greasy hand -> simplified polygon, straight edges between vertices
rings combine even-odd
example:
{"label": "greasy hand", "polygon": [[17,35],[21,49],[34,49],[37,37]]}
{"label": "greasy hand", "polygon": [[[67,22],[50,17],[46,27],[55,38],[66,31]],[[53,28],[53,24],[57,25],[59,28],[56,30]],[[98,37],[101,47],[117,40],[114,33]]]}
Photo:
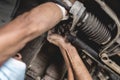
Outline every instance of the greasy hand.
{"label": "greasy hand", "polygon": [[66,64],[66,66],[68,70],[68,80],[74,80],[74,77],[71,65],[66,52],[67,45],[68,45],[70,44],[65,42],[65,38],[64,38],[61,36],[57,34],[53,34],[50,30],[48,33],[48,37],[47,38],[50,43],[52,43],[60,48],[61,51]]}
{"label": "greasy hand", "polygon": [[[47,40],[51,43],[52,43],[57,46],[60,47],[64,47],[67,42],[66,42],[65,38],[64,38],[61,36],[57,34],[54,34],[50,31],[49,30]],[[69,43],[68,42],[68,44],[69,44]]]}
{"label": "greasy hand", "polygon": [[92,80],[92,79],[88,71],[87,70],[87,69],[79,55],[75,47],[73,46],[69,43],[64,40],[66,39],[61,36],[56,34],[52,34],[51,30],[48,34],[48,37],[47,38],[49,42],[54,44],[59,47],[64,58],[68,71],[68,80]]}

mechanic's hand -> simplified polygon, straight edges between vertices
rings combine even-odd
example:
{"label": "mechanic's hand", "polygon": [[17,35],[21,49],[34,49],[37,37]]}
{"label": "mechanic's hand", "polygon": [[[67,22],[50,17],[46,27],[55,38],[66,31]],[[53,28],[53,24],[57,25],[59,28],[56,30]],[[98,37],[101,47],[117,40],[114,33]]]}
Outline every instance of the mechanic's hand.
{"label": "mechanic's hand", "polygon": [[57,34],[53,34],[50,30],[48,33],[48,37],[47,38],[50,43],[52,43],[60,48],[62,54],[64,58],[68,71],[68,80],[76,80],[74,79],[81,80],[92,80],[92,79],[87,69],[79,55],[76,49],[73,45],[70,44],[72,43],[66,42],[65,38]]}
{"label": "mechanic's hand", "polygon": [[[54,34],[50,31],[49,30],[47,40],[51,43],[52,43],[57,46],[60,47],[65,47],[66,42],[67,43],[64,37],[61,36],[57,34]],[[68,44],[69,44],[69,43],[68,42]]]}

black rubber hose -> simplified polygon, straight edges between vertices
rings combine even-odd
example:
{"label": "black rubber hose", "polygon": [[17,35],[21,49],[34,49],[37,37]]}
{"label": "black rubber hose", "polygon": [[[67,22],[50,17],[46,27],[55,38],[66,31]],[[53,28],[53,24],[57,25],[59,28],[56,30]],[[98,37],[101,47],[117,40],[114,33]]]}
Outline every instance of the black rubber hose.
{"label": "black rubber hose", "polygon": [[[104,24],[103,24],[93,15],[89,13],[85,13],[83,18],[82,19],[83,20],[84,19],[86,15],[85,14],[89,15],[88,16],[87,19],[83,22],[81,21],[81,20],[77,23],[79,24],[80,24],[79,26],[78,24],[77,27],[87,35],[89,39],[94,41],[99,44],[105,44],[109,42],[111,38],[111,34],[108,28],[109,27],[104,26]],[[82,24],[79,23],[81,23],[81,22],[83,23]]]}
{"label": "black rubber hose", "polygon": [[94,50],[81,40],[74,36],[70,34],[66,34],[66,38],[68,41],[72,43],[72,45],[73,45],[78,49],[82,49],[86,51],[92,56],[96,59],[99,60],[99,56],[97,52]]}

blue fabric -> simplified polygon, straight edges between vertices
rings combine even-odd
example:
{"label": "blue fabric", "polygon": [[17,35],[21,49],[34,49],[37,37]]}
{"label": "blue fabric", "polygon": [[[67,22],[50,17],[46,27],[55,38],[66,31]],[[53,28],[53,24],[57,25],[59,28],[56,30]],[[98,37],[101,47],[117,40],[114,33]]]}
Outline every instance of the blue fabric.
{"label": "blue fabric", "polygon": [[3,65],[0,69],[0,80],[24,80],[26,68],[26,64],[22,62],[12,58],[10,58],[7,62],[6,61],[4,65],[3,63]]}

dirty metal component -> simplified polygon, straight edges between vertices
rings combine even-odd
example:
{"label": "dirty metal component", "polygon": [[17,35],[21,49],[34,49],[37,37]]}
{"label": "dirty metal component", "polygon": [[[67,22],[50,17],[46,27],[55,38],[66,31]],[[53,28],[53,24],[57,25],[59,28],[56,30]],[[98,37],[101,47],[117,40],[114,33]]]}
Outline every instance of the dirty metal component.
{"label": "dirty metal component", "polygon": [[108,80],[110,78],[105,76],[100,72],[98,74],[99,79],[102,80]]}
{"label": "dirty metal component", "polygon": [[[112,70],[111,68],[110,70],[111,66],[110,68],[106,66],[103,64],[98,56],[96,51],[95,51],[87,45],[85,43],[74,36],[69,34],[69,35],[66,36],[66,37],[68,40],[69,41],[79,50],[80,49],[92,59],[98,63],[101,67],[115,74]],[[116,75],[118,76],[117,73]],[[113,66],[114,66],[114,65],[113,64]]]}
{"label": "dirty metal component", "polygon": [[120,58],[120,53],[118,54],[117,54]]}
{"label": "dirty metal component", "polygon": [[[47,69],[43,78],[41,79],[46,80],[63,80],[64,76],[66,72],[67,71],[66,66],[64,63],[64,61],[59,62],[61,63],[57,62],[51,63]],[[62,66],[61,67],[61,65],[62,65]]]}
{"label": "dirty metal component", "polygon": [[82,50],[85,50],[86,51],[97,60],[99,60],[99,56],[97,52],[95,51],[90,47],[82,41],[76,37],[70,34],[66,34],[66,37],[69,42],[70,42],[76,47]]}
{"label": "dirty metal component", "polygon": [[78,1],[75,1],[75,2],[71,8],[69,12],[73,15],[73,23],[71,28],[70,31],[73,31],[76,25],[83,14],[86,8],[85,8],[83,4]]}
{"label": "dirty metal component", "polygon": [[[60,79],[63,80],[63,78],[66,72],[66,67],[64,62],[60,56],[58,54],[60,54],[56,51],[58,51],[58,49],[49,43],[47,42],[46,41],[42,47],[41,46],[41,51],[37,54],[28,67],[27,73],[26,74],[34,80],[36,80],[36,78],[40,78],[44,80],[56,80]],[[56,54],[57,55],[57,59],[56,56]]]}
{"label": "dirty metal component", "polygon": [[[45,35],[43,35],[39,37],[27,44],[26,47],[21,50],[20,53],[22,53],[23,58],[22,58],[25,63],[27,64],[28,68],[26,72],[26,79],[24,80],[32,80],[36,78],[38,74],[36,73],[35,72],[36,68],[33,69],[34,65],[33,63],[35,63],[34,61],[36,60],[36,56],[38,55],[40,50],[41,50],[41,48],[43,45],[45,41]],[[39,68],[40,70],[41,69],[39,72],[43,73],[41,72],[43,71],[41,71],[42,69],[40,68],[42,68],[43,67]],[[38,67],[42,65],[37,66],[39,65],[37,65],[35,66]],[[37,64],[39,63],[36,63],[36,65]],[[38,58],[37,60],[39,60]],[[26,54],[27,53],[29,54]]]}
{"label": "dirty metal component", "polygon": [[74,48],[76,47],[74,47],[69,43],[65,42],[65,39],[60,36],[61,35],[52,34],[47,36],[49,37],[48,38],[49,42],[50,42],[56,45],[60,48],[61,51],[67,66],[68,70],[68,80],[77,80],[75,79],[80,80],[92,80],[92,79],[88,71],[83,62],[79,56],[77,50]]}
{"label": "dirty metal component", "polygon": [[119,37],[116,41],[120,46],[120,35]]}
{"label": "dirty metal component", "polygon": [[118,43],[116,46],[112,46],[114,47],[110,49],[107,53],[108,57],[111,57],[116,55],[120,53],[120,46],[119,48],[120,45]]}
{"label": "dirty metal component", "polygon": [[39,52],[35,58],[34,60],[33,58],[33,60],[28,67],[27,73],[26,74],[34,79],[35,79],[40,76],[41,77],[44,73],[49,63],[49,58],[46,56],[47,55],[42,52]]}
{"label": "dirty metal component", "polygon": [[[45,41],[45,37],[46,35],[45,34],[35,39],[26,45],[20,52],[21,53],[23,57],[23,61],[29,66],[31,63],[34,58],[35,60],[36,55],[38,54],[41,49],[41,48]],[[31,54],[26,54],[26,53],[30,53]]]}
{"label": "dirty metal component", "polygon": [[[116,78],[116,74],[117,72],[111,68],[113,68],[113,67],[117,68],[117,66],[114,66],[118,63],[115,63],[115,65],[113,65],[109,64],[106,61],[96,60],[94,54],[90,55],[89,56],[90,52],[87,51],[82,49],[83,54],[88,55],[87,59],[85,61],[86,63],[88,59],[90,59],[93,61],[91,62],[95,64],[94,66],[93,64],[90,66],[94,68],[89,69],[88,65],[87,67],[89,71],[91,71],[90,73],[95,76],[92,76],[94,80],[100,80],[99,79],[104,80],[108,80],[108,76],[109,78],[109,80],[120,80],[118,73]],[[89,47],[95,51],[96,51],[98,57],[99,54],[99,57],[97,58],[103,58],[101,57],[102,53],[103,53],[112,46],[114,42],[120,44],[119,38],[118,38],[120,34],[120,29],[119,25],[120,27],[119,21],[115,13],[111,12],[110,8],[107,6],[106,5],[104,1],[98,0],[92,0],[90,1],[95,1],[99,3],[102,9],[114,20],[117,25],[116,27],[115,25],[116,30],[110,32],[116,32],[111,35],[115,34],[114,35],[116,36],[112,36],[112,39],[107,41],[104,43],[105,45],[99,45],[99,49],[97,50],[92,47],[91,48],[91,43],[89,43],[89,40],[85,42],[84,40],[85,45],[86,44],[90,44]],[[40,66],[41,68],[40,63],[42,62],[43,65],[44,61],[42,61],[39,63],[39,59],[36,61],[37,58],[43,58],[45,57],[42,55],[38,55],[42,57],[37,57],[39,56],[32,58],[34,57],[30,58],[29,58],[31,54],[32,55],[38,53],[40,53],[38,52],[42,50],[41,49],[38,50],[39,47],[40,48],[40,46],[34,45],[32,48],[32,45],[28,45],[27,47],[29,47],[29,51],[27,48],[27,51],[23,51],[24,56],[27,56],[28,55],[24,53],[31,53],[28,56],[28,58],[25,57],[24,59],[27,63],[27,65],[30,64],[29,62],[28,64],[29,60],[30,60],[30,62],[32,61],[30,59],[33,59],[32,66],[30,65],[29,66],[28,68],[29,70],[27,73],[28,75],[30,70],[30,76],[31,75],[36,73],[34,73],[34,71],[37,72],[39,73],[40,70],[38,69],[38,72],[37,69],[36,70],[37,66],[40,68]],[[58,80],[58,79],[54,77],[56,75],[57,71],[57,65],[56,67],[52,65],[48,65],[47,64],[49,64],[50,63],[45,62],[46,64],[44,64],[48,66],[43,68],[47,68],[43,70],[38,77],[38,73],[37,76],[33,76],[36,78],[33,79],[29,79],[29,78],[26,80],[39,80],[43,79],[48,80]],[[82,15],[86,17],[83,19],[83,23],[84,22],[88,19],[89,15],[94,16],[94,14],[94,10],[99,13],[99,10],[97,10],[93,9],[93,13],[91,10],[89,10],[89,6],[90,8],[92,7],[96,7],[94,8],[98,7],[96,5],[92,5],[92,6],[87,5],[86,10],[88,9],[88,11],[93,14],[93,15],[90,14]],[[115,53],[112,54],[112,55],[106,54],[107,55],[109,59],[109,60],[107,61],[112,60],[113,64],[114,64],[114,60],[115,59],[111,59],[111,56],[116,56],[116,55],[120,57],[120,54],[118,53],[113,54]],[[67,25],[63,26],[63,24],[60,28],[62,29],[63,34],[67,31],[64,29],[66,26]],[[98,17],[94,20],[99,19],[99,17],[105,16],[103,14],[99,14],[101,15],[99,16],[95,14],[96,17]],[[67,22],[64,24],[70,25],[70,28],[71,26],[70,22],[73,23],[71,22],[73,21],[69,21],[69,23]],[[69,5],[69,1],[70,1],[72,0],[65,0],[67,4],[68,3]],[[97,21],[95,21],[95,25],[99,26]],[[103,22],[105,21],[100,20],[102,25],[103,24],[105,23]],[[112,52],[114,49],[114,47],[112,47],[111,52],[112,53]],[[77,27],[81,25],[81,23],[76,24],[78,25]],[[34,42],[39,45],[37,40]],[[109,24],[105,24],[106,25],[112,24],[110,22]],[[105,63],[104,65],[102,64],[101,63],[101,62]],[[70,8],[71,6],[71,2],[69,6]],[[96,35],[99,32],[95,32]],[[69,75],[73,75],[71,72]],[[81,40],[83,39],[76,37]],[[81,0],[81,2],[85,2],[82,0]],[[111,67],[109,67],[107,66],[110,65],[109,66],[111,65]],[[49,72],[53,72],[53,76],[52,74],[52,73]],[[44,75],[40,76],[42,75],[41,74],[46,74]],[[96,78],[97,76],[99,78],[97,79]],[[38,66],[35,64],[39,64]],[[55,72],[53,71],[51,70],[55,70]],[[35,47],[37,46],[37,48],[34,48]],[[92,4],[92,2],[89,3]],[[86,3],[84,5],[86,6]],[[84,11],[83,14],[85,14]],[[105,44],[105,43],[109,43],[107,44]],[[33,52],[34,50],[35,52],[35,53]],[[107,65],[105,64],[107,63],[108,65]],[[83,59],[82,56],[81,58]],[[89,20],[91,20],[90,18]],[[47,56],[49,56],[48,54]],[[35,70],[33,71],[31,70]],[[49,75],[50,73],[50,77]],[[64,80],[63,78],[62,80]],[[73,1],[74,3],[74,0]],[[87,3],[87,0],[86,1]],[[79,20],[78,21],[79,23]],[[69,32],[69,29],[68,30]],[[36,51],[37,50],[37,53]],[[51,67],[52,66],[52,69]]]}
{"label": "dirty metal component", "polygon": [[109,30],[108,31],[108,27],[104,26],[95,16],[90,13],[86,12],[86,9],[83,4],[78,1],[75,1],[75,2],[71,8],[70,11],[71,14],[73,14],[73,22],[72,26],[70,30],[73,31],[75,30],[76,26],[77,25],[79,29],[77,30],[80,30],[84,32],[89,38],[89,39],[94,41],[99,44],[105,44],[109,42],[111,38],[111,34]]}
{"label": "dirty metal component", "polygon": [[110,43],[106,45],[106,47],[101,51],[100,55],[102,55],[102,52],[103,54],[105,50],[106,50],[111,46],[113,45],[111,44],[115,44],[113,43],[117,41],[115,40],[118,40],[120,33],[120,22],[116,14],[104,1],[100,0],[95,0],[100,6],[104,11],[105,13],[106,11],[106,15],[107,14],[111,17],[112,21],[113,19],[117,26],[117,33],[114,39],[110,41]]}
{"label": "dirty metal component", "polygon": [[116,72],[119,74],[120,74],[120,66],[119,66],[113,61],[109,58],[107,54],[103,53],[105,54],[102,54],[101,59],[105,64],[111,68]]}

